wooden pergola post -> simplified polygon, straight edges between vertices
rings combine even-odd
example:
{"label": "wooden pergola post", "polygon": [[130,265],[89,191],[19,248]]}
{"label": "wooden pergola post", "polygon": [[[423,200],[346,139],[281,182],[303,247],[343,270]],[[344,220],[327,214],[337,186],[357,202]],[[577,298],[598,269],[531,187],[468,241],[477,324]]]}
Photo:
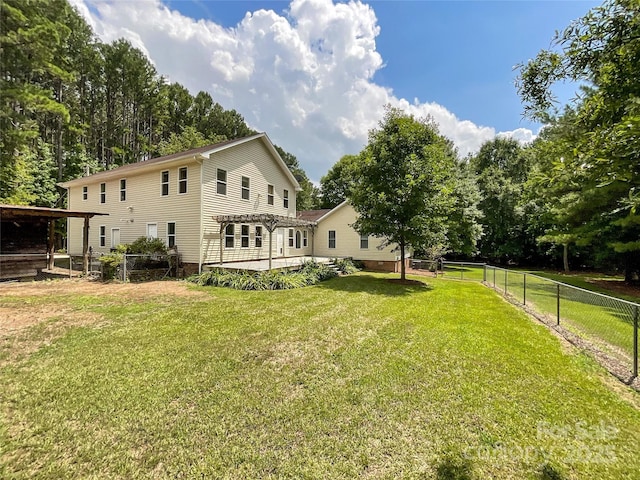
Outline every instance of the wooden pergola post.
{"label": "wooden pergola post", "polygon": [[54,243],[55,235],[55,218],[50,218],[48,224],[47,253],[48,251],[48,264],[47,266],[48,270],[52,270],[54,267],[54,261],[55,241]]}
{"label": "wooden pergola post", "polygon": [[86,275],[88,274],[89,266],[88,258],[89,236],[89,216],[84,216],[83,235],[83,274]]}
{"label": "wooden pergola post", "polygon": [[225,240],[224,238],[224,234],[227,224],[228,223],[222,222],[220,224],[220,265],[224,264],[223,263],[223,256],[224,246],[223,241]]}
{"label": "wooden pergola post", "polygon": [[273,269],[272,268],[272,257],[273,253],[272,248],[272,231],[268,229],[269,235],[269,270]]}

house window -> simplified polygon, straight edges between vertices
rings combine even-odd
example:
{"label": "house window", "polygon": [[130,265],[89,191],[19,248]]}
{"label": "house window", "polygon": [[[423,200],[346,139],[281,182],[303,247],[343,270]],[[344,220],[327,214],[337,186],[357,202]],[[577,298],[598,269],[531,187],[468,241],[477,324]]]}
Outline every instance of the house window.
{"label": "house window", "polygon": [[168,196],[169,194],[169,171],[164,171],[162,172],[161,173],[161,195],[164,196]]}
{"label": "house window", "polygon": [[329,230],[328,233],[328,248],[333,249],[337,248],[336,247],[336,231],[334,230]]}
{"label": "house window", "polygon": [[249,200],[250,198],[250,180],[248,177],[242,176],[241,179],[241,198],[245,200]]}
{"label": "house window", "polygon": [[307,247],[308,245],[308,232],[309,231],[305,230],[303,232],[303,247]]}
{"label": "house window", "polygon": [[234,248],[234,224],[228,224],[225,229],[225,248]]}
{"label": "house window", "polygon": [[249,232],[250,230],[249,225],[241,225],[241,247],[244,248],[248,248],[249,246]]}
{"label": "house window", "polygon": [[222,195],[226,195],[227,191],[227,174],[226,170],[221,169],[217,169],[217,184],[216,191],[217,193]]}
{"label": "house window", "polygon": [[174,222],[168,222],[167,225],[167,245],[170,249],[171,248],[175,247],[176,243],[176,223]]}
{"label": "house window", "polygon": [[100,186],[100,203],[102,204],[106,203],[106,183],[101,183]]}
{"label": "house window", "polygon": [[295,238],[295,248],[297,249],[301,248],[301,233],[300,231],[296,231]]}
{"label": "house window", "polygon": [[106,245],[106,226],[102,224],[99,228],[99,243],[100,247],[105,247]]}
{"label": "house window", "polygon": [[181,167],[179,170],[178,193],[183,194],[187,193],[187,167]]}
{"label": "house window", "polygon": [[148,223],[147,226],[147,238],[150,239],[156,239],[158,236],[158,230],[157,223]]}
{"label": "house window", "polygon": [[260,248],[262,247],[262,226],[256,226],[255,229],[255,247]]}
{"label": "house window", "polygon": [[268,185],[267,202],[268,205],[274,205],[274,186],[272,185]]}
{"label": "house window", "polygon": [[283,204],[284,208],[289,208],[289,193],[287,189],[284,189],[283,194]]}
{"label": "house window", "polygon": [[120,201],[126,201],[126,179],[121,179],[120,182]]}
{"label": "house window", "polygon": [[82,189],[82,197],[83,201],[86,201],[88,198],[88,186],[83,186]]}
{"label": "house window", "polygon": [[361,235],[360,238],[360,248],[363,249],[368,249],[369,247],[369,239],[368,235]]}
{"label": "house window", "polygon": [[293,229],[289,229],[288,234],[288,244],[290,248],[293,248],[294,246],[294,231]]}

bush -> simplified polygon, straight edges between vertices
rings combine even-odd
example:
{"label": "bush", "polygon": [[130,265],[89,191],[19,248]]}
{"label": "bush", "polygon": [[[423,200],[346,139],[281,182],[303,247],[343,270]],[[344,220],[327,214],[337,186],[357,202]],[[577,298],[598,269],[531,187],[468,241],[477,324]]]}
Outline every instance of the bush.
{"label": "bush", "polygon": [[334,259],[333,262],[342,274],[350,274],[355,273],[360,270],[355,265],[351,258],[341,258],[339,259]]}
{"label": "bush", "polygon": [[128,246],[126,254],[155,254],[164,255],[168,253],[168,249],[163,240],[159,238],[150,238],[143,236],[141,236]]}
{"label": "bush", "polygon": [[115,279],[118,274],[118,270],[124,259],[124,255],[127,251],[127,245],[117,245],[115,251],[105,255],[102,255],[99,259],[102,265],[102,274],[103,280],[108,280]]}
{"label": "bush", "polygon": [[282,290],[298,288],[314,285],[321,281],[336,277],[337,273],[326,265],[313,262],[306,262],[299,271],[289,271],[285,272],[273,271],[258,272],[253,274],[246,272],[237,272],[215,269],[189,277],[188,281],[204,286],[214,286],[227,287],[242,290]]}

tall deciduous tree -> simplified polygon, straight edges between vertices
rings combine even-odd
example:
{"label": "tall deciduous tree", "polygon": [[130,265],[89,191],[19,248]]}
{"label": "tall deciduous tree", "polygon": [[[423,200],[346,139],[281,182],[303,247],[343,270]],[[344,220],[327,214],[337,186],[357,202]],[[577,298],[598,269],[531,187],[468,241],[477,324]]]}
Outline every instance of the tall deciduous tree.
{"label": "tall deciduous tree", "polygon": [[355,180],[356,165],[360,157],[357,155],[344,155],[340,160],[333,165],[326,175],[322,177],[320,181],[321,187],[321,208],[333,208],[346,200],[353,185]]}
{"label": "tall deciduous tree", "polygon": [[353,227],[362,234],[383,237],[387,242],[399,245],[401,261],[401,279],[405,279],[405,250],[410,247],[424,249],[433,244],[446,242],[446,216],[451,206],[452,174],[455,164],[455,154],[451,142],[439,134],[437,127],[431,119],[418,120],[396,108],[388,107],[378,129],[370,131],[368,144],[361,153],[362,159],[358,163],[355,186],[350,193],[350,200],[359,217]]}
{"label": "tall deciduous tree", "polygon": [[575,122],[582,133],[574,146],[573,153],[563,159],[556,176],[557,182],[571,182],[580,184],[572,209],[582,218],[578,227],[567,225],[567,232],[584,242],[590,243],[617,255],[623,264],[627,281],[637,280],[640,272],[640,220],[637,201],[640,183],[640,0],[609,0],[569,26],[555,38],[556,51],[542,50],[534,60],[521,67],[519,79],[519,92],[530,115],[537,118],[548,118],[554,102],[551,88],[555,82],[565,80],[588,82],[591,86],[575,103]]}

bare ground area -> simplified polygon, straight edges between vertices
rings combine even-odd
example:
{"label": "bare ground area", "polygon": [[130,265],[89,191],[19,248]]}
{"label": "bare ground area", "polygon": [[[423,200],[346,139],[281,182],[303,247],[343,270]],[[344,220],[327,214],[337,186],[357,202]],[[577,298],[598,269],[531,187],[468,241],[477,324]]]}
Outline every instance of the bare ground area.
{"label": "bare ground area", "polygon": [[[43,282],[13,283],[0,283],[0,365],[7,362],[27,355],[58,338],[68,327],[81,326],[101,327],[107,324],[100,314],[81,307],[75,307],[68,301],[70,296],[79,296],[95,297],[101,305],[117,305],[130,304],[150,300],[168,304],[178,297],[208,297],[205,293],[189,289],[185,282],[173,281],[159,281],[140,283],[107,283],[82,279],[66,279]],[[38,335],[25,335],[26,330],[37,327],[42,329]]]}

